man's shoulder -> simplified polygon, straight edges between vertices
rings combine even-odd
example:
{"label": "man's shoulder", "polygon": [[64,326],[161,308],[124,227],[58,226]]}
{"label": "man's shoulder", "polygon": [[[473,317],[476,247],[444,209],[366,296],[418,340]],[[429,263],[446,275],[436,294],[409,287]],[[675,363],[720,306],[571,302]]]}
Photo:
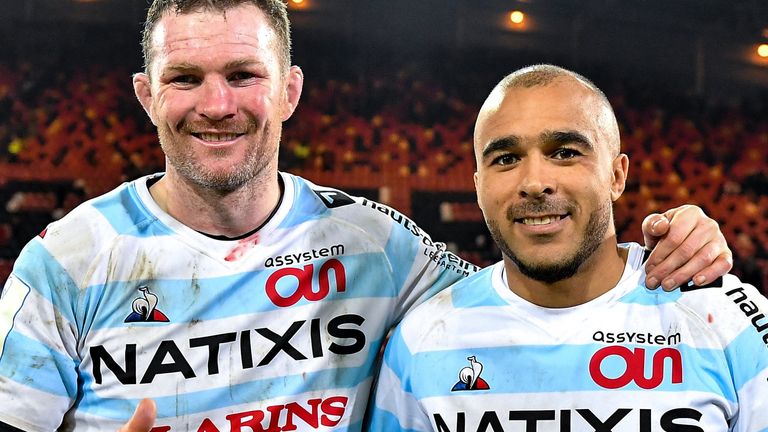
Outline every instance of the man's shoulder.
{"label": "man's shoulder", "polygon": [[685,305],[694,310],[698,310],[710,312],[720,306],[737,306],[745,299],[760,303],[768,302],[768,299],[755,287],[740,280],[737,276],[731,274],[727,274],[704,286],[697,286],[692,283],[688,283],[680,288],[680,294],[677,302]]}
{"label": "man's shoulder", "polygon": [[376,217],[387,216],[393,213],[400,213],[390,207],[370,197],[358,196],[337,188],[330,186],[318,185],[310,180],[297,175],[287,173],[283,173],[285,178],[294,182],[296,189],[296,201],[312,201],[322,205],[321,210],[326,210],[339,213],[360,212],[365,215],[370,215]]}
{"label": "man's shoulder", "polygon": [[136,192],[136,186],[142,179],[128,183],[124,183],[109,192],[91,199],[79,205],[62,218],[50,224],[40,236],[50,241],[56,241],[62,238],[81,236],[87,232],[105,234],[112,233],[116,235],[132,231],[152,218]]}
{"label": "man's shoulder", "polygon": [[33,268],[45,263],[56,263],[69,271],[84,265],[122,234],[136,231],[137,227],[145,223],[150,217],[137,196],[135,189],[135,182],[123,184],[105,194],[82,203],[60,219],[52,222],[27,244],[17,261],[17,271],[26,266]]}
{"label": "man's shoulder", "polygon": [[499,296],[494,289],[492,279],[495,266],[490,266],[459,281],[430,298],[407,314],[400,325],[402,332],[410,338],[431,338],[433,330],[443,333],[446,329],[464,326],[468,321],[477,321],[483,315],[479,311],[484,308],[490,308],[507,305]]}
{"label": "man's shoulder", "polygon": [[740,335],[754,333],[758,335],[768,347],[768,300],[756,287],[741,281],[738,277],[728,274],[703,287],[688,285],[681,288],[680,298],[676,302],[698,316],[711,330],[728,339],[733,339]]}
{"label": "man's shoulder", "polygon": [[354,195],[333,187],[317,185],[311,181],[296,175],[283,173],[288,181],[292,181],[295,185],[293,217],[293,224],[330,217],[335,222],[373,232],[384,230],[387,234],[394,230],[417,237],[426,236],[425,232],[407,216],[395,209],[372,198]]}

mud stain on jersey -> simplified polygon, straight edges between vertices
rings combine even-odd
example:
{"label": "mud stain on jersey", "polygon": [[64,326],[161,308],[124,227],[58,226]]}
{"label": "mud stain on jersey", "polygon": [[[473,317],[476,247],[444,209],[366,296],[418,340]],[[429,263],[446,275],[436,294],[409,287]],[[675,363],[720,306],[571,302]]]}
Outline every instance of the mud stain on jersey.
{"label": "mud stain on jersey", "polygon": [[195,261],[192,266],[192,273],[190,279],[191,287],[191,291],[192,297],[196,299],[200,296],[202,289],[199,283],[199,267],[197,261]]}
{"label": "mud stain on jersey", "polygon": [[155,278],[156,270],[155,265],[150,257],[144,250],[140,250],[136,258],[136,260],[127,279],[131,281],[141,281],[139,282],[154,280]]}
{"label": "mud stain on jersey", "polygon": [[144,284],[148,281],[154,280],[156,272],[155,264],[148,254],[144,249],[132,250],[126,250],[119,244],[115,244],[110,250],[107,265],[107,270],[104,284],[117,281],[129,281],[137,286]]}

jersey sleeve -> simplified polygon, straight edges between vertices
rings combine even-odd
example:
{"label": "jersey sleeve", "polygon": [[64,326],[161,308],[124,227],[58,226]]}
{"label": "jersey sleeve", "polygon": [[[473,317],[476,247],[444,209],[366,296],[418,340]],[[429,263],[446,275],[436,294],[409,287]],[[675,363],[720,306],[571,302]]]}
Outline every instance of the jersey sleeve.
{"label": "jersey sleeve", "polygon": [[58,429],[66,413],[77,398],[78,390],[77,330],[74,323],[73,300],[70,295],[75,284],[64,269],[59,266],[44,246],[42,239],[37,237],[27,245],[16,262],[13,270],[0,295],[0,402],[0,422],[28,431],[49,431]]}
{"label": "jersey sleeve", "polygon": [[429,235],[409,219],[391,208],[379,205],[390,213],[394,222],[386,247],[386,253],[392,269],[398,291],[397,295],[398,299],[394,322],[399,322],[406,313],[437,293],[458,281],[478,271],[479,267],[462,259],[446,249],[445,243],[433,241]]}
{"label": "jersey sleeve", "polygon": [[734,277],[727,277],[723,288],[728,300],[738,308],[722,308],[722,312],[734,315],[732,322],[741,324],[730,324],[728,319],[719,320],[715,317],[715,322],[723,321],[725,325],[721,332],[729,339],[725,347],[725,356],[730,367],[733,383],[736,390],[738,409],[735,420],[732,424],[732,431],[741,432],[768,431],[768,300],[753,286],[742,283]]}
{"label": "jersey sleeve", "polygon": [[427,432],[433,430],[428,416],[411,390],[410,375],[412,355],[403,339],[400,327],[398,327],[393,334],[386,348],[368,415],[366,431],[373,432]]}

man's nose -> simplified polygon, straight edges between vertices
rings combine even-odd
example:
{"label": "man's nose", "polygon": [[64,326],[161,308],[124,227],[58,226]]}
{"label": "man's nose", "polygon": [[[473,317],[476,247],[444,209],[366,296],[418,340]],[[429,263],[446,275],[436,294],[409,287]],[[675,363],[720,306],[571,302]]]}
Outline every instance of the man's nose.
{"label": "man's nose", "polygon": [[518,168],[521,175],[521,181],[519,187],[519,195],[524,198],[537,198],[544,195],[553,194],[556,190],[556,185],[555,176],[551,166],[540,156],[526,157]]}
{"label": "man's nose", "polygon": [[216,78],[212,79],[207,79],[203,82],[201,96],[198,102],[198,114],[211,120],[220,120],[232,117],[236,114],[237,108],[234,91],[226,80],[227,79]]}

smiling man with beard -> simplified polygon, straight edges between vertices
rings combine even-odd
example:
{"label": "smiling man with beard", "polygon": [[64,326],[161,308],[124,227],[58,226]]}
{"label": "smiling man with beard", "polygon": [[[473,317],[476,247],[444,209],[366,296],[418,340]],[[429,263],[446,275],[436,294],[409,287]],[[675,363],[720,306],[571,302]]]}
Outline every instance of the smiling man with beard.
{"label": "smiling man with beard", "polygon": [[618,125],[608,100],[594,84],[580,75],[552,65],[538,65],[512,72],[495,87],[482,107],[475,126],[476,186],[479,204],[491,232],[503,254],[502,261],[435,295],[406,316],[388,343],[378,381],[369,426],[370,432],[591,431],[638,432],[663,431],[714,432],[751,432],[768,430],[768,300],[754,287],[729,274],[702,288],[689,284],[674,292],[646,290],[644,263],[649,254],[638,244],[617,244],[611,204],[624,192],[630,158],[621,152]]}

